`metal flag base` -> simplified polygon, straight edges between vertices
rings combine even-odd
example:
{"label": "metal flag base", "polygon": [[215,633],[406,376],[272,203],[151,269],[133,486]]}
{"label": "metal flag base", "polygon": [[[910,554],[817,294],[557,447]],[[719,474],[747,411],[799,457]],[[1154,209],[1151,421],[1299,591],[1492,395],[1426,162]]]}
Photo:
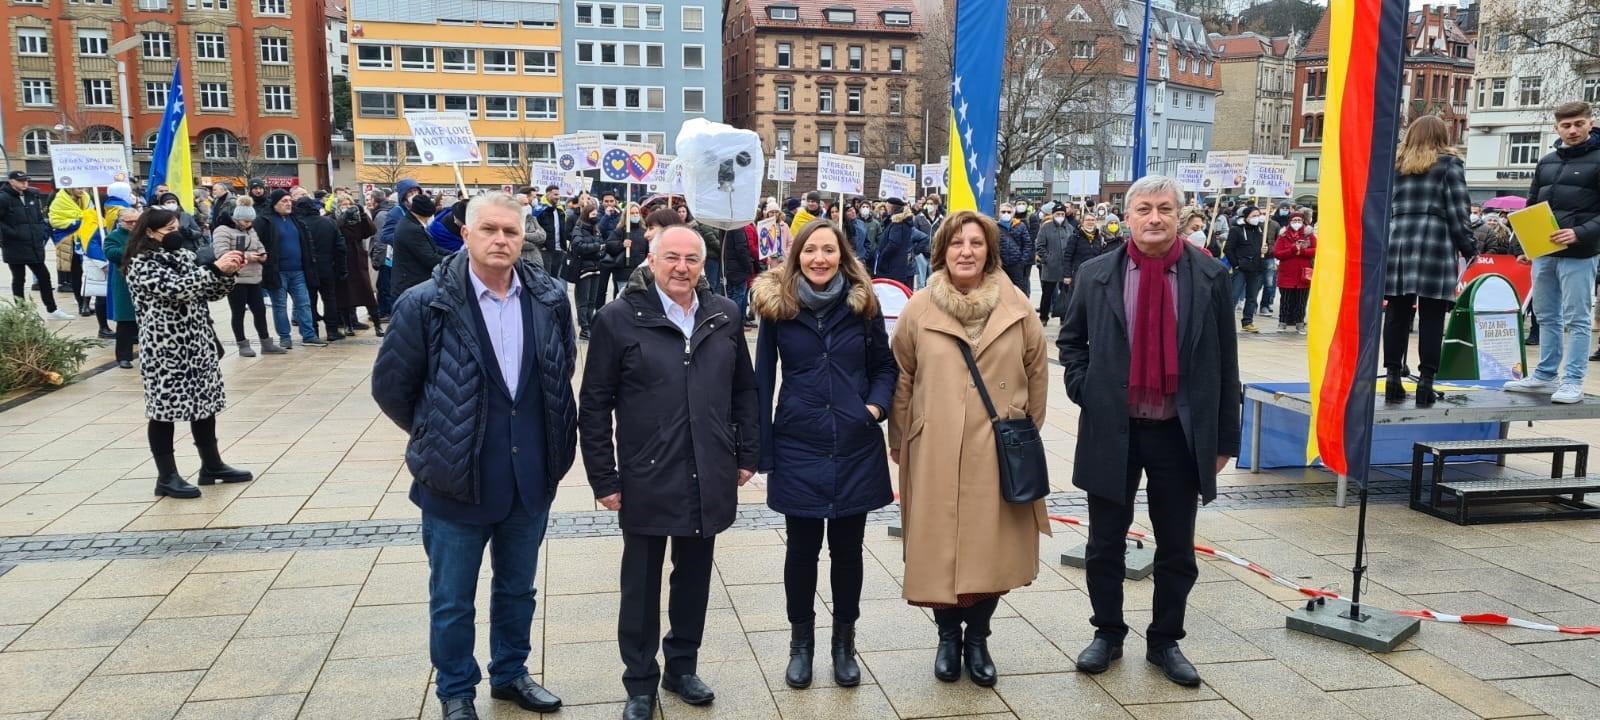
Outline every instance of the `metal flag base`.
{"label": "metal flag base", "polygon": [[1334,640],[1375,652],[1391,652],[1404,641],[1418,632],[1421,622],[1419,618],[1401,615],[1368,605],[1360,606],[1361,620],[1352,619],[1350,615],[1351,603],[1338,599],[1320,599],[1311,601],[1286,617],[1286,628]]}
{"label": "metal flag base", "polygon": [[[1154,550],[1146,546],[1142,541],[1130,539],[1127,543],[1124,561],[1125,566],[1124,577],[1129,580],[1141,580],[1153,574],[1154,560]],[[1086,544],[1080,544],[1062,554],[1060,559],[1061,565],[1083,569],[1086,565]]]}

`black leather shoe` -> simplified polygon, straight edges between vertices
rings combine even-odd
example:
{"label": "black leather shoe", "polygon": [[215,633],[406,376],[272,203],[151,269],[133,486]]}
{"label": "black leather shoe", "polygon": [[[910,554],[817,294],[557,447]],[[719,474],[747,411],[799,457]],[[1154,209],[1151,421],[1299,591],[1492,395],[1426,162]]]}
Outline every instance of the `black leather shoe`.
{"label": "black leather shoe", "polygon": [[694,706],[706,705],[712,703],[715,698],[714,692],[697,676],[693,674],[678,676],[664,675],[661,684],[662,688],[677,695],[687,704]]}
{"label": "black leather shoe", "polygon": [[1182,686],[1193,687],[1200,685],[1201,680],[1195,667],[1184,657],[1178,646],[1174,645],[1161,649],[1150,649],[1147,653],[1147,660],[1161,668],[1164,675],[1171,681]]}
{"label": "black leather shoe", "polygon": [[959,622],[952,627],[941,625],[939,629],[939,640],[934,665],[934,673],[937,679],[944,682],[954,682],[960,679],[962,663],[961,656],[962,634]]}
{"label": "black leather shoe", "polygon": [[969,631],[963,642],[964,656],[963,660],[970,678],[975,684],[981,687],[991,687],[997,682],[997,672],[988,650],[986,637],[974,637],[969,626]]}
{"label": "black leather shoe", "polygon": [[101,339],[115,339],[116,335],[115,331],[102,329],[97,331],[97,337]]}
{"label": "black leather shoe", "polygon": [[441,701],[442,716],[443,720],[479,720],[475,708],[473,698],[450,698]]}
{"label": "black leather shoe", "polygon": [[815,648],[813,623],[796,623],[791,625],[791,653],[785,676],[785,684],[792,688],[801,689],[810,686],[813,676],[813,661]]}
{"label": "black leather shoe", "polygon": [[1105,638],[1096,638],[1080,654],[1076,660],[1076,668],[1084,673],[1095,674],[1102,673],[1108,669],[1111,662],[1122,657],[1122,647],[1120,643],[1114,644]]}
{"label": "black leather shoe", "polygon": [[506,687],[491,687],[491,696],[496,699],[512,700],[523,709],[539,713],[554,712],[562,707],[562,701],[537,683],[529,676],[525,675]]}
{"label": "black leather shoe", "polygon": [[832,656],[834,677],[836,684],[842,687],[853,687],[859,685],[861,677],[859,666],[854,656],[855,652],[854,640],[855,636],[855,623],[840,623],[834,625],[832,637]]}
{"label": "black leather shoe", "polygon": [[627,700],[622,716],[623,720],[652,720],[657,699],[654,694],[632,696]]}
{"label": "black leather shoe", "polygon": [[158,471],[158,476],[153,494],[158,497],[165,496],[177,499],[193,499],[201,496],[201,491],[187,482],[177,468],[174,456],[170,455],[163,455],[154,458]]}
{"label": "black leather shoe", "polygon": [[216,482],[229,483],[247,482],[253,480],[253,475],[250,471],[234,468],[223,462],[216,441],[212,440],[204,444],[197,442],[196,446],[202,462],[198,480],[199,484],[203,486],[209,486]]}

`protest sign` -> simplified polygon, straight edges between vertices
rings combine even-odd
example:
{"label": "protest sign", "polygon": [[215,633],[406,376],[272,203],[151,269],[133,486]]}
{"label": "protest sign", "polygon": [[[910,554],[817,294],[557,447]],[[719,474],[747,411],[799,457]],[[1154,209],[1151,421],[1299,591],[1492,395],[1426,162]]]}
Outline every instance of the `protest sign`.
{"label": "protest sign", "polygon": [[678,187],[682,172],[674,171],[673,164],[676,156],[668,155],[660,155],[656,157],[655,167],[645,180],[647,191],[651,193],[668,193],[677,194],[682,192]]}
{"label": "protest sign", "polygon": [[864,158],[818,152],[818,190],[846,195],[864,195],[865,162]]}
{"label": "protest sign", "polygon": [[561,184],[566,174],[559,166],[553,163],[531,163],[530,168],[530,182],[537,192],[542,193],[548,186]]}
{"label": "protest sign", "polygon": [[796,181],[798,174],[798,161],[792,160],[785,160],[779,163],[776,159],[767,165],[767,177],[768,181],[791,183]]}
{"label": "protest sign", "polygon": [[936,189],[941,192],[947,191],[948,177],[946,163],[934,163],[921,165],[921,187],[930,190]]}
{"label": "protest sign", "polygon": [[1176,168],[1176,177],[1185,192],[1199,192],[1203,190],[1206,171],[1206,165],[1202,163],[1177,163]]}
{"label": "protest sign", "polygon": [[404,115],[411,130],[415,144],[424,164],[480,163],[481,155],[468,116],[460,111],[440,112],[411,112]]}
{"label": "protest sign", "polygon": [[1225,189],[1245,186],[1245,175],[1248,153],[1244,151],[1214,151],[1207,153],[1205,175],[1202,184],[1202,190],[1210,192],[1218,192]]}
{"label": "protest sign", "polygon": [[788,225],[773,219],[767,219],[757,224],[758,246],[758,257],[763,260],[774,257],[783,255],[792,238]]}
{"label": "protest sign", "polygon": [[55,184],[62,188],[104,187],[114,182],[128,182],[128,172],[124,147],[119,144],[104,143],[84,144],[62,144],[56,143],[49,146],[49,152]]}
{"label": "protest sign", "polygon": [[1293,184],[1294,162],[1286,158],[1251,155],[1247,160],[1245,194],[1253,196],[1271,198],[1289,198],[1292,194]]}
{"label": "protest sign", "polygon": [[886,169],[881,171],[880,184],[878,190],[878,198],[896,198],[907,200],[915,197],[917,190],[916,178],[912,175]]}
{"label": "protest sign", "polygon": [[633,184],[645,184],[661,163],[655,153],[655,145],[648,143],[639,143],[620,141],[606,141],[601,148],[601,159],[600,168],[604,178],[614,182]]}
{"label": "protest sign", "polygon": [[1084,197],[1098,195],[1100,188],[1100,174],[1098,170],[1074,170],[1069,172],[1068,194],[1075,197]]}
{"label": "protest sign", "polygon": [[554,136],[554,141],[558,165],[565,171],[580,171],[598,168],[600,163],[601,146],[605,141],[601,134],[590,132],[579,132]]}

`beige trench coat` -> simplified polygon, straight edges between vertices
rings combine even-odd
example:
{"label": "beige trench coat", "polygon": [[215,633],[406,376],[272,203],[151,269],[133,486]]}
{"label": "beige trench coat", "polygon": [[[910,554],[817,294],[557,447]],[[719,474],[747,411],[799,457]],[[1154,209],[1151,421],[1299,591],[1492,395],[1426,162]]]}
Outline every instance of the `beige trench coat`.
{"label": "beige trench coat", "polygon": [[[1037,577],[1040,533],[1050,534],[1044,500],[1028,505],[1010,505],[1001,499],[995,438],[989,418],[956,342],[969,342],[960,322],[934,302],[926,289],[915,294],[898,319],[892,346],[901,370],[889,422],[889,446],[898,450],[905,570],[903,597],[910,602],[955,604],[959,595],[1001,592],[1028,585]],[[1048,384],[1047,357],[1043,330],[1027,299],[999,272],[999,300],[974,348],[976,361],[998,412],[1013,419],[1026,415],[1041,426],[1045,416]]]}

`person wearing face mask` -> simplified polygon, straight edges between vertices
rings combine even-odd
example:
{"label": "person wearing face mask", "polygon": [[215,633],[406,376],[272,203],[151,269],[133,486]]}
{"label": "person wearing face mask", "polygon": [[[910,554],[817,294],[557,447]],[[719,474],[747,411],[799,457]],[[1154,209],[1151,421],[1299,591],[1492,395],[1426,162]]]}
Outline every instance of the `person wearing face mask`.
{"label": "person wearing face mask", "polygon": [[195,217],[182,209],[178,195],[168,192],[158,196],[155,206],[168,211],[178,214],[180,220],[179,237],[184,248],[193,252],[197,251],[198,245],[204,241],[203,233]]}
{"label": "person wearing face mask", "polygon": [[1074,279],[1083,264],[1100,255],[1121,247],[1120,241],[1107,237],[1099,228],[1099,219],[1093,214],[1088,214],[1080,220],[1077,232],[1073,235],[1064,255],[1062,286],[1061,292],[1066,296],[1058,303],[1064,310],[1070,302],[1074,286]]}
{"label": "person wearing face mask", "polygon": [[1184,208],[1180,222],[1180,236],[1186,242],[1200,250],[1208,256],[1215,257],[1207,246],[1207,236],[1205,229],[1208,224],[1203,210],[1195,206]]}
{"label": "person wearing face mask", "polygon": [[1264,214],[1255,205],[1245,205],[1238,211],[1238,222],[1230,231],[1225,251],[1225,257],[1233,270],[1233,285],[1235,302],[1244,301],[1241,329],[1247,333],[1259,333],[1254,320],[1264,278],[1265,265]]}
{"label": "person wearing face mask", "polygon": [[805,688],[812,682],[819,552],[826,536],[831,562],[832,666],[835,683],[846,688],[859,684],[862,675],[853,654],[863,577],[863,540],[867,514],[893,501],[888,465],[880,423],[886,418],[893,396],[898,370],[871,280],[836,225],[815,221],[803,230],[783,266],[759,276],[751,293],[760,322],[755,362],[760,412],[760,471],[768,475],[767,506],[785,516],[788,542],[784,573],[787,614],[791,627],[790,661],[784,677],[788,687]]}
{"label": "person wearing face mask", "polygon": [[1000,205],[998,223],[1001,230],[1001,237],[999,243],[999,252],[1003,269],[1014,285],[1026,295],[1031,294],[1029,273],[1035,257],[1033,239],[1029,232],[1026,221],[1015,216],[1014,206],[1008,203]]}
{"label": "person wearing face mask", "polygon": [[1067,274],[1067,255],[1078,231],[1068,221],[1069,205],[1057,204],[1049,220],[1040,226],[1036,244],[1041,290],[1038,313],[1042,325],[1048,325],[1052,315],[1059,317],[1064,316],[1065,304],[1061,303],[1058,311],[1057,294],[1066,292],[1060,288]]}
{"label": "person wearing face mask", "polygon": [[580,330],[579,339],[589,340],[592,317],[603,303],[605,295],[605,286],[610,278],[610,273],[602,271],[601,262],[605,253],[605,243],[599,236],[599,205],[591,199],[587,199],[580,207],[571,242],[572,261],[569,265],[570,278],[575,284],[575,299],[578,307],[577,318]]}
{"label": "person wearing face mask", "polygon": [[943,206],[939,194],[930,194],[924,197],[921,207],[921,211],[915,214],[914,220],[916,228],[931,238],[943,221]]}
{"label": "person wearing face mask", "polygon": [[1278,235],[1272,252],[1279,263],[1277,283],[1283,299],[1282,313],[1279,318],[1279,333],[1306,334],[1306,310],[1311,282],[1312,266],[1316,248],[1316,238],[1300,213],[1292,213],[1287,220],[1287,227]]}
{"label": "person wearing face mask", "polygon": [[1485,218],[1483,214],[1481,206],[1477,204],[1474,204],[1469,207],[1468,224],[1469,230],[1476,231],[1485,224]]}
{"label": "person wearing face mask", "polygon": [[648,251],[648,241],[646,237],[645,216],[638,203],[629,203],[626,213],[616,225],[607,239],[606,257],[611,260],[609,272],[612,286],[611,298],[614,299],[620,295],[633,271],[643,263]]}
{"label": "person wearing face mask", "polygon": [[232,249],[221,254],[211,263],[197,265],[195,253],[183,247],[178,214],[159,207],[144,212],[130,233],[122,264],[139,328],[140,374],[144,389],[148,442],[158,470],[154,495],[185,499],[199,498],[201,491],[187,482],[177,468],[173,445],[176,422],[188,422],[201,460],[199,484],[246,482],[253,478],[250,472],[233,468],[223,462],[218,447],[215,418],[226,402],[219,362],[223,352],[209,314],[208,303],[226,297],[234,285],[234,276],[247,262],[243,253]]}

